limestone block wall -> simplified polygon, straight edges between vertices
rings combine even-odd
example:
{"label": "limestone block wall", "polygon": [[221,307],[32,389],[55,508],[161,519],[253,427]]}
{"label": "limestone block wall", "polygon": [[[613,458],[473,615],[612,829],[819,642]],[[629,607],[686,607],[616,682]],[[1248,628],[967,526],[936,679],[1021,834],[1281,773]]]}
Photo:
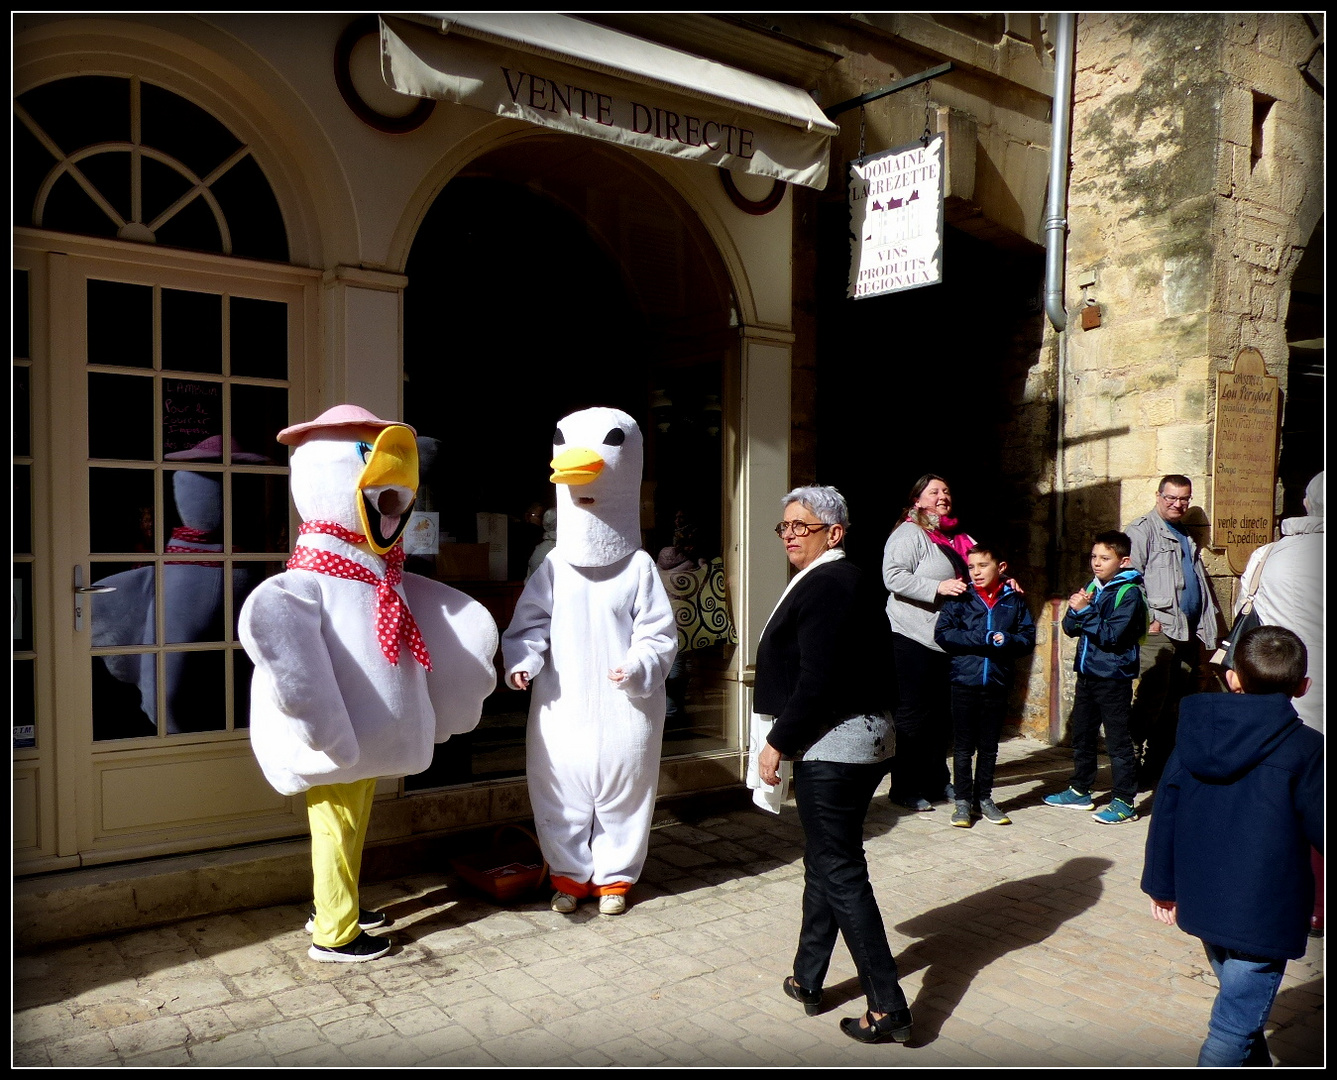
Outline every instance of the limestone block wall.
{"label": "limestone block wall", "polygon": [[[1298,67],[1322,29],[1321,18],[1292,14],[1098,14],[1078,16],[1066,289],[1070,318],[1065,340],[1061,478],[1067,501],[1062,564],[1077,578],[1093,531],[1124,524],[1150,509],[1159,476],[1176,471],[1192,477],[1198,540],[1209,544],[1216,376],[1245,345],[1259,348],[1286,392],[1287,354],[1285,328],[1290,279],[1322,213],[1322,89]],[[1223,609],[1231,605],[1234,581],[1219,551],[1208,549],[1206,562]],[[1080,308],[1089,299],[1100,306],[1100,327],[1082,330]]]}

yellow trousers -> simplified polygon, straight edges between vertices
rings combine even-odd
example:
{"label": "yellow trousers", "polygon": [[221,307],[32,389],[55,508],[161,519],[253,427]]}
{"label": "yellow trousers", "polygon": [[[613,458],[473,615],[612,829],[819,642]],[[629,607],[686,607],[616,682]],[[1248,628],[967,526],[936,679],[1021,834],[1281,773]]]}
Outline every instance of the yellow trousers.
{"label": "yellow trousers", "polygon": [[315,925],[312,943],[328,948],[346,945],[359,935],[359,882],[362,854],[373,802],[376,778],[351,783],[313,787],[306,791],[314,883]]}

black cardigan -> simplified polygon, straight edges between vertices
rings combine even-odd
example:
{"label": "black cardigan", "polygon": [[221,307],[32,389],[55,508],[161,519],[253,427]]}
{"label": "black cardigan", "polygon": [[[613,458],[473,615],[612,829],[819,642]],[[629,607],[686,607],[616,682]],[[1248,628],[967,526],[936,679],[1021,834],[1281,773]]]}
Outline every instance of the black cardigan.
{"label": "black cardigan", "polygon": [[780,603],[770,618],[757,650],[754,709],[777,719],[766,741],[789,758],[805,750],[839,722],[853,716],[893,709],[896,699],[890,628],[884,608],[885,597],[878,597],[861,571],[847,560],[836,560],[814,568]]}

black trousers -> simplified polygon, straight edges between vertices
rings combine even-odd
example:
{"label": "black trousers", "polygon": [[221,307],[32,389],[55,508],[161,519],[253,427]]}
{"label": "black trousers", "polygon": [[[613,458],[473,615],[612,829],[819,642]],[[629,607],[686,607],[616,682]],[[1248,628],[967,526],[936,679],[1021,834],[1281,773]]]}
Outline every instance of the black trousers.
{"label": "black trousers", "polygon": [[1097,773],[1097,741],[1102,724],[1112,771],[1112,796],[1133,805],[1137,792],[1136,759],[1129,731],[1132,693],[1132,679],[1102,678],[1078,675],[1071,719],[1071,731],[1074,754],[1074,771],[1069,785],[1077,791],[1090,793]]}
{"label": "black trousers", "polygon": [[[967,800],[977,807],[981,800],[991,797],[997,760],[1000,732],[1007,712],[1007,688],[995,685],[951,685],[951,705],[954,733],[954,784],[956,801]],[[972,779],[972,757],[976,768]]]}
{"label": "black trousers", "polygon": [[798,813],[805,834],[803,915],[799,941],[794,961],[794,979],[805,989],[820,989],[824,983],[838,931],[842,935],[854,961],[870,1010],[882,1013],[908,1007],[869,878],[863,843],[863,824],[871,798],[884,773],[884,766],[801,760],[794,763],[793,781]]}
{"label": "black trousers", "polygon": [[902,635],[893,633],[895,670],[899,697],[894,716],[896,731],[896,753],[891,766],[891,800],[904,805],[912,805],[916,799],[941,800],[950,778],[946,758],[952,732],[949,691],[950,685],[950,660],[946,654],[928,648]]}

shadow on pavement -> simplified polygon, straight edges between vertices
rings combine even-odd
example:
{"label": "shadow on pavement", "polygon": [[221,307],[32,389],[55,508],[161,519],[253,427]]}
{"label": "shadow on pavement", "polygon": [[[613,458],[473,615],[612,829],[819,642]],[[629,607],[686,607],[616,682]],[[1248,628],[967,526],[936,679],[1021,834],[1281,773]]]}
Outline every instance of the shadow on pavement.
{"label": "shadow on pavement", "polygon": [[[921,914],[895,926],[899,933],[922,938],[901,952],[896,958],[902,980],[908,973],[925,969],[920,990],[911,1006],[915,1020],[912,1047],[935,1042],[945,1018],[953,1013],[977,974],[1007,953],[1032,946],[1052,935],[1063,923],[1095,905],[1103,892],[1102,875],[1114,865],[1108,858],[1078,856],[1051,873],[1007,882]],[[1016,920],[1009,910],[1017,903],[1029,903],[1024,922]]]}

